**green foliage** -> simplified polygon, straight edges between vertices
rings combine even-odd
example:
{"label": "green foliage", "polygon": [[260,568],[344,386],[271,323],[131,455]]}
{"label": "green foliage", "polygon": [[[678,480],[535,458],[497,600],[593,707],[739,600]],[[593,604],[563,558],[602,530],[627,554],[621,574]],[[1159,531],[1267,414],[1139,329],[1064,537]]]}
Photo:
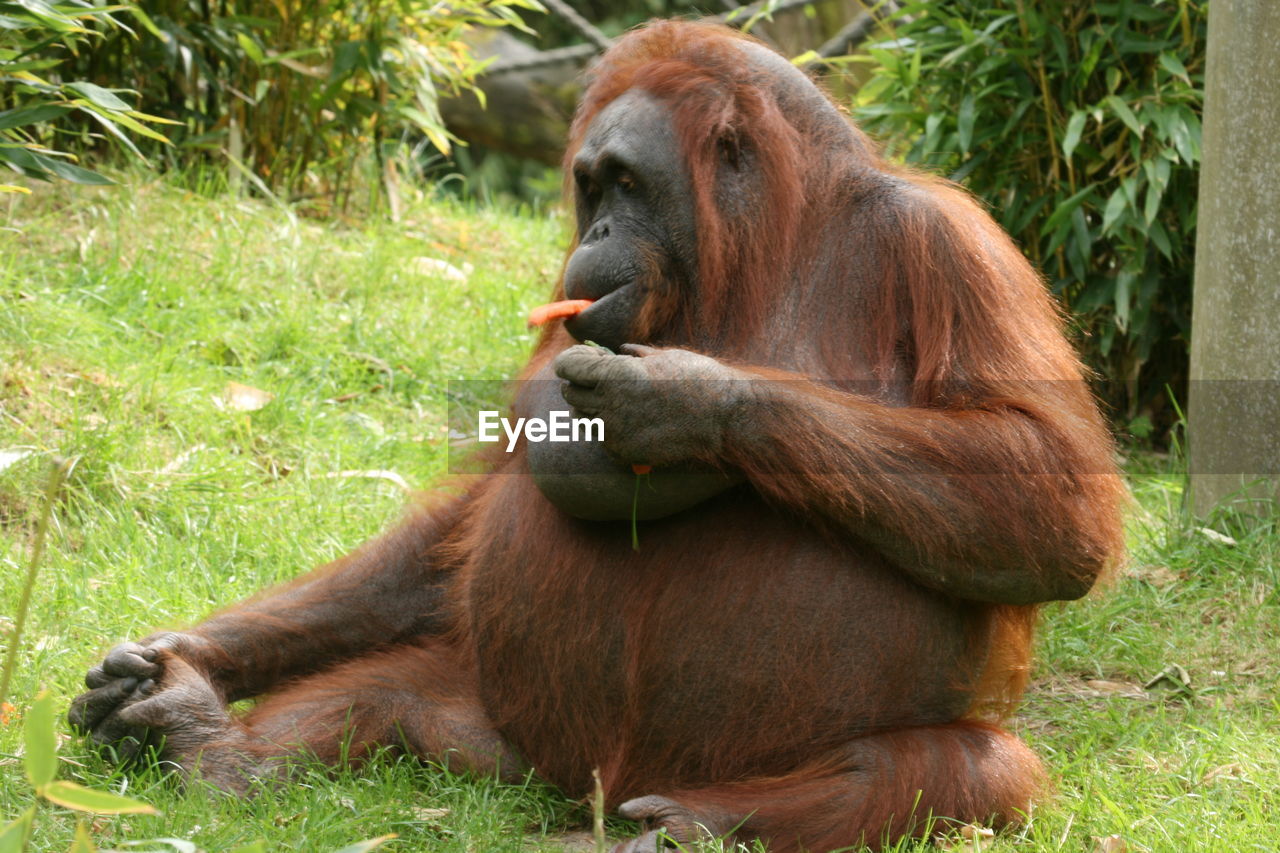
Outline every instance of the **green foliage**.
{"label": "green foliage", "polygon": [[[27,780],[37,796],[57,805],[76,811],[100,814],[157,814],[156,809],[146,803],[107,792],[90,789],[73,782],[55,779],[58,765],[54,699],[48,692],[40,692],[27,712],[23,733],[25,752],[23,760]],[[31,832],[37,809],[33,805],[0,830],[0,853],[21,853],[29,849]],[[83,823],[78,823],[72,850],[92,853],[95,849]]]}
{"label": "green foliage", "polygon": [[[37,797],[70,810],[103,814],[157,814],[156,809],[140,801],[85,787],[74,782],[56,779],[58,768],[54,699],[47,691],[41,691],[27,710],[23,733],[23,763],[27,782]],[[45,497],[34,540],[29,568],[25,577],[0,681],[0,724],[8,720],[10,706],[4,702],[14,667],[16,652],[22,640],[26,613],[42,556],[53,504],[58,499],[70,464],[57,461],[52,467],[45,488]],[[36,809],[34,805],[0,829],[0,853],[22,853],[28,849]],[[90,853],[95,849],[83,824],[78,824],[72,850]]]}
{"label": "green foliage", "polygon": [[449,3],[415,0],[145,0],[142,4],[160,37],[137,40],[118,34],[81,59],[78,66],[88,78],[131,80],[151,108],[184,124],[172,156],[185,165],[197,151],[230,159],[233,177],[246,174],[257,189],[337,198],[345,206],[364,162],[376,164],[375,180],[394,198],[397,182],[396,153],[431,148],[447,153],[452,142],[437,109],[438,90],[458,91],[469,87],[484,64],[473,59],[462,38],[472,27],[524,26],[515,9],[542,9],[535,0],[463,0]]}
{"label": "green foliage", "polygon": [[[145,802],[85,786],[73,781],[56,779],[59,767],[55,699],[48,691],[41,691],[27,708],[23,730],[23,763],[26,780],[36,798],[72,811],[102,815],[159,815],[158,810]],[[0,683],[0,725],[6,724],[16,709],[4,702],[16,652],[22,639],[24,619],[41,558],[53,505],[60,497],[65,478],[72,466],[67,461],[53,463],[45,489],[45,496],[32,550],[30,568],[25,579]],[[0,853],[25,853],[29,848],[38,806],[32,805],[0,829]],[[85,824],[77,820],[71,853],[93,853],[97,849]],[[345,846],[337,853],[365,853],[379,847],[396,835],[388,834],[377,838]],[[152,839],[139,842],[126,842],[130,846],[152,843],[170,844],[181,850],[195,850],[195,845],[180,839]],[[265,853],[259,842],[239,849],[239,853]]]}
{"label": "green foliage", "polygon": [[[0,3],[0,162],[21,174],[41,180],[60,179],[88,185],[110,184],[110,179],[70,162],[77,158],[53,147],[50,123],[69,114],[80,114],[118,143],[134,153],[139,153],[128,132],[163,143],[167,139],[147,124],[164,120],[134,110],[121,96],[121,90],[109,89],[84,80],[62,79],[68,57],[81,56],[104,37],[104,32],[133,33],[111,13],[127,11],[145,23],[150,23],[128,4],[105,7],[80,2],[50,3],[40,0]],[[30,192],[22,186],[0,184],[0,192]]]}
{"label": "green foliage", "polygon": [[889,139],[891,150],[910,162],[943,171],[986,200],[1001,223],[1045,273],[1080,325],[1086,359],[1110,382],[1104,396],[1129,419],[1143,411],[1165,426],[1172,414],[1160,411],[1168,384],[1180,390],[1186,377],[1207,7],[1205,0],[1124,0],[1081,4],[1070,0],[929,0],[905,4],[895,19],[893,38],[870,47],[874,76],[859,93],[857,111],[864,128]]}
{"label": "green foliage", "polygon": [[27,848],[36,811],[35,807],[31,806],[18,817],[0,829],[0,853],[21,853]]}

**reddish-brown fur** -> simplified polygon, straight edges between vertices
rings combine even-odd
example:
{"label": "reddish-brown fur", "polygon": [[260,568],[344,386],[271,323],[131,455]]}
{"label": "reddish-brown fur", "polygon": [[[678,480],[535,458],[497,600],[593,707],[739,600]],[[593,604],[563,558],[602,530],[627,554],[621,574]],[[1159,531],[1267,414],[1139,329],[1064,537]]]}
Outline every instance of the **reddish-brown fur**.
{"label": "reddish-brown fur", "polygon": [[[370,743],[402,744],[414,754],[515,775],[527,764],[575,797],[587,794],[597,766],[610,804],[657,793],[716,829],[770,839],[773,851],[821,850],[918,831],[926,814],[962,820],[1016,820],[1045,784],[1038,760],[1020,741],[992,723],[1017,701],[1027,680],[1036,601],[1080,595],[1120,557],[1120,487],[1108,438],[1044,285],[1003,232],[961,189],[890,165],[826,101],[810,102],[807,88],[770,89],[741,37],[714,26],[657,23],[627,36],[599,64],[572,131],[569,163],[596,114],[624,92],[641,87],[670,108],[694,190],[700,264],[697,297],[662,291],[644,310],[644,340],[702,351],[781,387],[757,429],[727,441],[719,463],[744,472],[749,486],[645,527],[642,549],[631,551],[626,523],[575,521],[545,500],[527,474],[522,451],[441,507],[419,510],[380,541],[275,595],[228,611],[194,629],[174,653],[193,660],[229,700],[291,684],[203,749],[203,765],[223,781],[236,772],[259,772],[295,743],[336,761],[344,729],[357,756]],[[717,171],[736,146],[760,153],[761,204],[733,214],[722,210],[714,190]],[[539,376],[572,341],[557,323],[545,332],[524,376]]]}

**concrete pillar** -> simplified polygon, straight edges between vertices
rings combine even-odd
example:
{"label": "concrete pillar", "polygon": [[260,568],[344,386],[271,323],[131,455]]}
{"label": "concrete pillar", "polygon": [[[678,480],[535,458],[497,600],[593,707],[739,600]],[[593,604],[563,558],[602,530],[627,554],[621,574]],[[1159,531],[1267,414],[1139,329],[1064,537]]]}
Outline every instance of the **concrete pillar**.
{"label": "concrete pillar", "polygon": [[1209,9],[1207,70],[1194,287],[1188,423],[1189,460],[1194,511],[1202,516],[1223,500],[1236,497],[1238,508],[1266,514],[1268,502],[1280,497],[1280,306],[1280,0],[1210,0]]}

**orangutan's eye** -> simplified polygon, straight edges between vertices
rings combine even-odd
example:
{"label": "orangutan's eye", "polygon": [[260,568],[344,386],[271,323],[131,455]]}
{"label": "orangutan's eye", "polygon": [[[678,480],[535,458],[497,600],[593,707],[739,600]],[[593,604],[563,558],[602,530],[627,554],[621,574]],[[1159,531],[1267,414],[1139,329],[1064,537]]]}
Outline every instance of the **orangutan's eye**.
{"label": "orangutan's eye", "polygon": [[616,184],[623,192],[630,192],[636,188],[636,180],[628,173],[623,172],[618,175],[616,179]]}

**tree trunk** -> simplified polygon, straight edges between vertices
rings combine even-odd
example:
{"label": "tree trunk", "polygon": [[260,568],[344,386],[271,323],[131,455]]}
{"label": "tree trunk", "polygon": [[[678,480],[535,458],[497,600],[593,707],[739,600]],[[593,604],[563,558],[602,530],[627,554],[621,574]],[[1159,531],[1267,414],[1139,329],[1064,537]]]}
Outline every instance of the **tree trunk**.
{"label": "tree trunk", "polygon": [[1274,505],[1280,478],[1280,50],[1280,4],[1274,0],[1211,0],[1209,15],[1206,89],[1194,291],[1189,404],[1189,459],[1194,510],[1202,516],[1225,500],[1250,514],[1266,514]]}

